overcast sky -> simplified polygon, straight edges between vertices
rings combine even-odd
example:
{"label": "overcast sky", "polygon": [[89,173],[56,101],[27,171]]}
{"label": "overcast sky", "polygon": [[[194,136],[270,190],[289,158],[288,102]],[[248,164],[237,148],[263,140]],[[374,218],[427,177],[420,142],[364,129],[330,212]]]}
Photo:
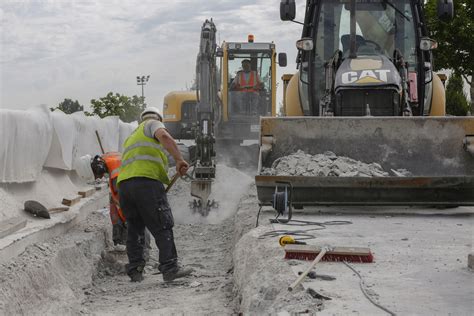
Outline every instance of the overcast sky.
{"label": "overcast sky", "polygon": [[[87,107],[91,99],[103,97],[110,91],[130,96],[141,95],[141,87],[136,84],[136,75],[150,75],[150,79],[145,88],[145,95],[148,104],[161,106],[165,94],[170,91],[185,89],[193,80],[201,26],[206,18],[213,18],[217,27],[219,43],[223,41],[246,41],[248,34],[254,34],[257,41],[275,42],[279,52],[283,51],[288,54],[288,67],[278,69],[278,83],[283,73],[294,73],[296,68],[294,61],[296,56],[295,42],[301,35],[301,26],[294,23],[279,21],[279,0],[246,0],[230,1],[224,0],[190,1],[104,0],[0,0],[0,22],[1,44],[0,48],[1,92],[0,107],[20,109],[40,104],[54,106],[66,98],[77,100]],[[297,15],[302,20],[305,1],[299,1]],[[280,83],[279,93],[281,99],[281,89]]]}

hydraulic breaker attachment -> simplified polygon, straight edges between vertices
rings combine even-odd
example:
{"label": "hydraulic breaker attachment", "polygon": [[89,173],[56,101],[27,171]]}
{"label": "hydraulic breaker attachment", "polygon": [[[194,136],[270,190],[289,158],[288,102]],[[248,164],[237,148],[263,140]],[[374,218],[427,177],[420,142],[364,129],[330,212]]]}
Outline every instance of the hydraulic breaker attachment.
{"label": "hydraulic breaker attachment", "polygon": [[191,183],[191,195],[199,199],[193,200],[190,204],[190,206],[194,211],[199,213],[203,216],[207,216],[212,208],[218,206],[214,200],[209,200],[209,198],[211,191],[212,180],[206,179],[202,179],[198,180],[193,180]]}

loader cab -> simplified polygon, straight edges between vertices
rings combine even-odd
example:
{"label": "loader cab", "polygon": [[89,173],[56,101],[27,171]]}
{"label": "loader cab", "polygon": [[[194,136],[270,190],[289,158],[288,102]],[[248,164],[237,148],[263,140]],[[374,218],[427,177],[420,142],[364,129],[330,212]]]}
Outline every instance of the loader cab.
{"label": "loader cab", "polygon": [[[297,58],[299,73],[300,106],[303,114],[312,116],[325,115],[329,108],[331,115],[344,116],[363,116],[368,114],[374,116],[400,116],[406,103],[413,111],[413,115],[428,115],[431,108],[432,84],[433,79],[431,50],[434,46],[428,36],[422,13],[423,9],[420,1],[410,0],[321,0],[308,2],[305,14],[304,24]],[[282,20],[294,20],[294,1],[282,1],[280,11]],[[402,95],[407,96],[402,101]]]}

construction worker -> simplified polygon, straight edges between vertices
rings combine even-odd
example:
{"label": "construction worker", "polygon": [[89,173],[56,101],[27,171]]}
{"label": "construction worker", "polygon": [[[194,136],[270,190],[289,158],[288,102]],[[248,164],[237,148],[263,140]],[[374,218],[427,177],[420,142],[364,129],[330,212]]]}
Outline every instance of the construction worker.
{"label": "construction worker", "polygon": [[257,71],[251,70],[251,62],[248,58],[241,61],[242,70],[237,73],[231,85],[231,90],[247,92],[254,92],[259,91],[263,88],[263,84],[260,79],[258,75]]}
{"label": "construction worker", "polygon": [[251,70],[251,61],[245,58],[242,62],[242,71],[237,72],[236,76],[231,84],[230,90],[237,92],[232,94],[233,106],[238,113],[253,114],[257,114],[259,111],[259,93],[257,93],[263,89],[263,84],[258,75],[257,71]]}
{"label": "construction worker", "polygon": [[167,174],[168,168],[168,161],[165,150],[173,157],[176,163],[176,170],[178,174],[183,175],[187,172],[189,165],[183,158],[174,140],[165,128],[160,112],[155,107],[148,107],[141,113],[141,123],[137,128],[125,141],[120,174],[117,181],[119,192],[120,204],[128,223],[127,252],[129,262],[127,266],[127,273],[133,282],[139,282],[143,280],[143,270],[145,263],[143,256],[143,246],[139,241],[139,237],[147,227],[154,237],[159,251],[159,268],[165,282],[189,275],[194,270],[179,266],[173,233],[174,219],[167,198],[164,185],[168,185],[170,181]]}
{"label": "construction worker", "polygon": [[[119,174],[121,163],[121,153],[117,152],[109,152],[102,155],[97,155],[93,158],[89,155],[81,156],[76,166],[76,170],[79,175],[86,180],[101,179],[107,174],[109,175],[109,212],[112,224],[112,238],[115,246],[122,245],[126,245],[127,233],[127,228],[126,219],[121,209],[119,201],[119,196],[117,186],[117,179]],[[150,238],[147,231],[142,237],[142,242],[146,244],[147,253],[145,257],[148,257],[149,242]]]}

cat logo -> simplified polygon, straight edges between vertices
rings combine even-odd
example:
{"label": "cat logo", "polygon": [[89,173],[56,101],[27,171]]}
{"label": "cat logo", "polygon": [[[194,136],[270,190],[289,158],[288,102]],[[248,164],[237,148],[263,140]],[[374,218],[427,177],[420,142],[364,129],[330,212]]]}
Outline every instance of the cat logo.
{"label": "cat logo", "polygon": [[359,84],[372,83],[382,83],[387,82],[387,74],[391,71],[387,69],[381,69],[379,70],[364,70],[359,72],[353,71],[346,72],[342,74],[341,79],[343,84],[350,84],[355,83]]}

